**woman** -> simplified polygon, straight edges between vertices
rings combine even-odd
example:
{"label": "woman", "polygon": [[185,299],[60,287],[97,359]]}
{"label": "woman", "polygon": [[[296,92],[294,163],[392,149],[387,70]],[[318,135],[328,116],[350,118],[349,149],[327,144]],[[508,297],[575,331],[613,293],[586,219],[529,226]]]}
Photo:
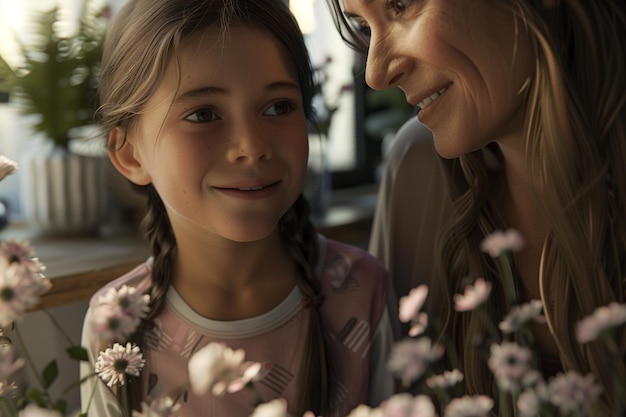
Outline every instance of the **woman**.
{"label": "woman", "polygon": [[[374,90],[398,86],[405,92],[407,101],[417,107],[419,120],[430,129],[448,187],[441,191],[448,202],[439,213],[449,210],[450,216],[423,219],[430,233],[415,240],[436,242],[434,264],[415,265],[413,273],[432,270],[430,303],[443,327],[443,334],[454,339],[461,357],[469,392],[493,393],[493,381],[473,341],[478,324],[477,315],[455,312],[451,304],[452,295],[462,291],[468,280],[481,276],[492,282],[493,289],[488,308],[498,318],[512,306],[505,302],[501,266],[480,250],[480,241],[496,229],[515,228],[526,240],[524,249],[515,254],[514,269],[518,303],[541,298],[547,323],[534,329],[546,377],[570,368],[584,374],[591,372],[604,387],[604,416],[620,395],[610,390],[612,369],[624,370],[624,362],[607,364],[608,351],[601,343],[578,344],[575,332],[576,322],[612,301],[624,302],[626,267],[626,67],[626,4],[621,0],[475,0],[374,1],[333,0],[333,7],[344,39],[368,52],[366,81]],[[622,330],[620,337],[622,353],[626,351],[626,341]]]}

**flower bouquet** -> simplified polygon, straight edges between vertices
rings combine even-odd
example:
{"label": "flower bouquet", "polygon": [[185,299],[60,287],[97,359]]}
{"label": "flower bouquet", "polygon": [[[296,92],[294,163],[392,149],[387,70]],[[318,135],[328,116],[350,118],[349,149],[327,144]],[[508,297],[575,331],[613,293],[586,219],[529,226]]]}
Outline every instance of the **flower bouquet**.
{"label": "flower bouquet", "polygon": [[[520,417],[595,416],[594,404],[602,392],[591,375],[582,375],[569,371],[546,380],[535,366],[535,357],[529,325],[544,320],[541,301],[535,300],[516,306],[497,324],[488,316],[484,304],[491,292],[491,283],[479,277],[464,292],[454,297],[455,309],[459,311],[475,310],[482,315],[484,328],[492,340],[485,360],[497,383],[499,409],[493,410],[497,401],[485,395],[468,395],[462,390],[463,373],[459,368],[441,369],[440,360],[446,353],[454,365],[456,354],[451,345],[432,341],[425,332],[429,326],[428,314],[421,310],[430,290],[423,285],[413,289],[407,296],[400,299],[399,319],[410,324],[408,337],[396,343],[388,361],[389,370],[397,377],[406,391],[394,395],[377,407],[359,405],[347,417],[437,416],[438,409],[443,417],[481,417],[490,414]],[[44,267],[28,244],[10,240],[0,243],[0,415],[8,417],[62,417],[68,415],[65,399],[51,398],[50,389],[60,373],[55,359],[38,372],[19,333],[22,316],[39,303],[39,299],[52,285],[43,273]],[[131,411],[126,392],[128,376],[139,376],[145,362],[139,347],[127,341],[149,310],[149,296],[127,286],[105,291],[94,301],[92,325],[104,348],[97,357],[91,374],[67,387],[66,393],[82,384],[105,383],[119,392],[120,417],[175,417],[180,407],[178,393],[141,403],[141,411]],[[246,389],[255,391],[255,383],[264,377],[260,363],[247,361],[243,350],[233,350],[222,343],[211,343],[193,354],[189,361],[189,387],[180,387],[179,394],[188,388],[198,395],[211,394],[218,397]],[[600,308],[577,324],[577,339],[582,344],[599,339],[608,345],[616,360],[622,360],[614,331],[626,324],[626,304],[613,303]],[[490,234],[480,248],[503,263],[505,288],[514,288],[509,258],[524,244],[516,230]],[[280,398],[264,403],[259,397],[251,417],[289,417],[286,400]],[[16,372],[24,366],[31,366],[38,377],[37,386],[19,387],[14,380]],[[87,350],[68,339],[68,356],[78,361],[88,361]],[[0,155],[0,180],[15,171],[18,165]],[[626,375],[615,374],[616,393],[626,393]],[[626,409],[624,395],[618,395],[613,416],[622,416]],[[428,386],[428,393],[410,393],[417,384]],[[91,399],[87,399],[80,416],[88,416]],[[53,325],[64,334],[62,327],[49,315]],[[23,356],[16,357],[15,344]],[[315,417],[310,411],[301,417]]]}

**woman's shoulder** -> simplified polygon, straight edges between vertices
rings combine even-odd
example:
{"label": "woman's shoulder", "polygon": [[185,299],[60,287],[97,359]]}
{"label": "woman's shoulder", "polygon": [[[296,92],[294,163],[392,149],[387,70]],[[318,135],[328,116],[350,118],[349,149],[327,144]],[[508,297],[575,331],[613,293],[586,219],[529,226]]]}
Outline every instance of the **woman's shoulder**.
{"label": "woman's shoulder", "polygon": [[109,290],[111,288],[119,289],[125,285],[136,288],[139,291],[144,291],[150,286],[151,276],[152,256],[145,261],[123,275],[109,282],[98,290],[91,298],[90,305],[102,294]]}

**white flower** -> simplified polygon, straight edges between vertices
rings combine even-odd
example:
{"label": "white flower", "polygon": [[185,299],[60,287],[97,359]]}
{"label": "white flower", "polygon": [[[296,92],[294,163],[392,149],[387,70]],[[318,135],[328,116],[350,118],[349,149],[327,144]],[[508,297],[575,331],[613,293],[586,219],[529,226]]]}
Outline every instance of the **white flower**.
{"label": "white flower", "polygon": [[138,376],[145,363],[143,356],[138,346],[127,342],[126,347],[116,343],[112,346],[99,354],[95,366],[95,371],[98,375],[107,385],[111,387],[115,385],[124,385],[125,381],[125,373],[134,376]]}
{"label": "white flower", "polygon": [[176,412],[181,408],[180,404],[174,402],[171,397],[163,397],[154,400],[149,403],[143,402],[141,403],[142,411],[140,412],[133,410],[133,417],[170,417],[170,415]]}
{"label": "white flower", "polygon": [[403,322],[408,322],[414,319],[423,306],[428,294],[428,286],[423,284],[412,289],[407,296],[401,297],[399,301],[399,319]]}
{"label": "white flower", "polygon": [[414,397],[410,394],[406,393],[400,393],[392,396],[381,404],[380,408],[383,412],[384,417],[402,416],[436,417],[435,408],[430,398],[425,395],[418,395]]}
{"label": "white flower", "polygon": [[14,359],[14,350],[12,345],[2,344],[4,345],[0,345],[0,381],[4,381],[8,379],[19,369],[24,365],[25,361],[23,358]]}
{"label": "white flower", "polygon": [[517,252],[522,249],[524,245],[524,241],[521,235],[515,229],[509,229],[505,231],[498,230],[485,237],[480,245],[480,249],[484,252],[488,253],[491,257],[495,258],[499,256],[502,252],[507,251]]}
{"label": "white flower", "polygon": [[501,331],[506,334],[514,333],[519,330],[522,326],[531,321],[539,323],[545,323],[545,318],[542,314],[543,307],[540,300],[532,300],[528,303],[513,307],[503,320],[503,321],[498,324]]}
{"label": "white flower", "polygon": [[443,346],[436,343],[433,345],[431,339],[426,337],[422,337],[417,339],[405,339],[394,344],[388,363],[388,369],[397,377],[401,379],[402,383],[405,387],[409,386],[415,381],[422,377],[428,366],[432,363],[440,359],[444,352]]}
{"label": "white flower", "polygon": [[559,408],[563,416],[582,409],[590,411],[602,392],[601,386],[595,384],[593,376],[590,374],[584,377],[573,371],[559,374],[548,383],[547,394],[551,403]]}
{"label": "white flower", "polygon": [[491,283],[487,281],[484,278],[478,277],[473,285],[469,285],[465,287],[464,294],[455,294],[454,297],[455,309],[460,312],[473,310],[486,301],[489,296],[492,287]]}
{"label": "white flower", "polygon": [[235,392],[244,388],[246,384],[258,375],[262,365],[257,362],[244,362],[245,354],[243,349],[234,350],[221,343],[212,342],[192,355],[188,363],[189,377],[192,390],[197,395],[202,395],[211,389],[214,396],[221,396],[228,392]]}
{"label": "white flower", "polygon": [[138,292],[136,288],[125,285],[118,289],[110,288],[98,297],[94,305],[91,324],[93,332],[100,335],[100,338],[106,341],[118,340],[125,340],[134,332],[141,321],[148,313],[150,297],[149,295]]}
{"label": "white flower", "polygon": [[35,274],[42,274],[45,269],[36,256],[34,249],[28,242],[15,240],[16,239],[8,239],[0,243],[0,258],[5,258],[5,260],[8,264],[15,263],[19,263],[24,265]]}
{"label": "white flower", "polygon": [[445,407],[444,414],[445,417],[486,417],[494,404],[492,399],[483,395],[476,396],[466,396],[455,398]]}
{"label": "white flower", "polygon": [[596,308],[592,315],[588,316],[579,322],[577,326],[576,333],[577,339],[579,343],[587,343],[596,339],[600,333],[611,328],[616,327],[626,322],[626,304],[620,304],[616,302],[612,302],[607,306],[603,306]]}
{"label": "white flower", "polygon": [[517,343],[504,341],[501,345],[496,344],[492,344],[490,348],[491,354],[488,360],[488,365],[495,377],[499,388],[505,392],[517,393],[521,390],[522,382],[526,374],[532,370],[532,353],[528,348],[518,345]]}
{"label": "white flower", "polygon": [[11,174],[16,171],[18,167],[16,163],[3,155],[0,155],[0,181],[4,179],[7,176]]}
{"label": "white flower", "polygon": [[63,417],[60,411],[41,408],[34,404],[30,404],[19,412],[19,417]]}
{"label": "white flower", "polygon": [[0,399],[3,398],[8,398],[15,397],[17,393],[18,389],[18,386],[12,380],[11,382],[4,380],[0,380]]}
{"label": "white flower", "polygon": [[8,327],[13,322],[21,319],[26,310],[39,304],[40,298],[43,294],[51,288],[51,283],[42,274],[32,272],[30,264],[15,262],[10,262],[5,258],[0,258],[0,327]]}
{"label": "white flower", "polygon": [[384,417],[383,411],[379,408],[372,408],[364,404],[360,404],[349,413],[347,417]]}
{"label": "white flower", "polygon": [[464,379],[464,375],[461,371],[457,369],[453,369],[452,371],[446,371],[442,374],[432,376],[426,380],[426,385],[432,389],[447,389],[453,387]]}
{"label": "white flower", "polygon": [[519,396],[517,402],[517,408],[520,413],[520,417],[534,417],[538,416],[539,410],[542,402],[540,397],[537,391],[529,388],[523,391]]}
{"label": "white flower", "polygon": [[281,398],[277,398],[269,402],[258,405],[255,409],[253,413],[250,417],[288,417],[287,410],[287,403],[285,399]]}

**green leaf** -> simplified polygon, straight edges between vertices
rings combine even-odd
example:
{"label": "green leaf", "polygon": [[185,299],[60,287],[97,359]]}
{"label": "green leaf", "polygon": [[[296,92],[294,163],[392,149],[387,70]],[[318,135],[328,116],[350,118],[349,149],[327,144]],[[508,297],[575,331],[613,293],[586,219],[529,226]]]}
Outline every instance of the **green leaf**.
{"label": "green leaf", "polygon": [[66,349],[67,354],[68,353],[69,357],[75,360],[88,362],[89,361],[88,354],[87,350],[84,347],[75,345],[76,346],[71,346]]}
{"label": "green leaf", "polygon": [[30,386],[27,390],[26,397],[29,398],[36,403],[37,406],[41,408],[47,408],[48,404],[48,397],[39,390],[35,388],[31,387]]}
{"label": "green leaf", "polygon": [[51,386],[58,376],[59,374],[57,361],[54,358],[44,369],[42,373],[43,380],[44,384],[44,388],[47,389]]}

